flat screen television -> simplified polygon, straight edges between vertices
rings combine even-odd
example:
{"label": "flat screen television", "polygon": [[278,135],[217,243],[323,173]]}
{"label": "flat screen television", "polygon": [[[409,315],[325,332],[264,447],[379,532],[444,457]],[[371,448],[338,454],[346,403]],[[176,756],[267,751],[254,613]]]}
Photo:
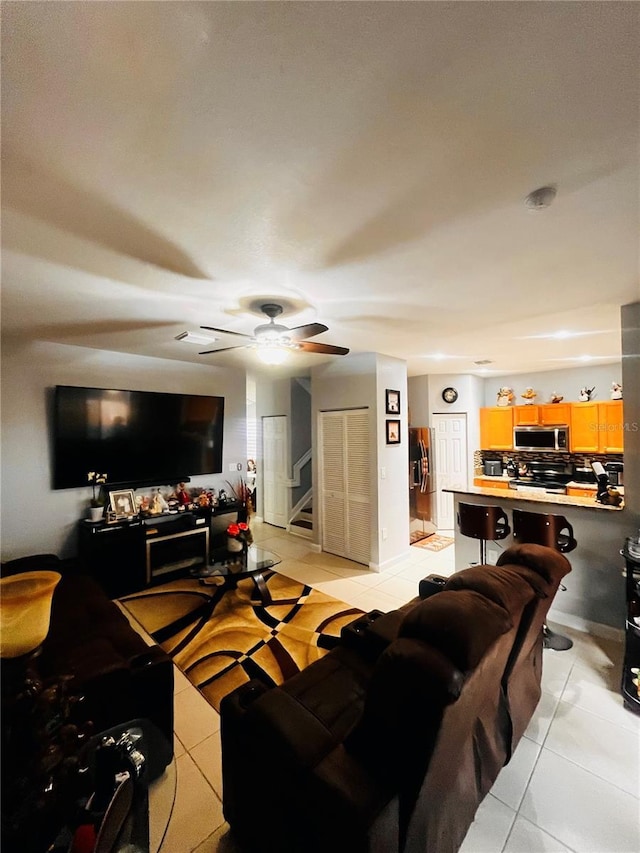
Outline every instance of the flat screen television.
{"label": "flat screen television", "polygon": [[108,474],[108,485],[125,484],[133,486],[174,484],[193,476],[222,472],[224,397],[68,386],[55,386],[53,412],[53,489],[62,489],[86,485],[89,470]]}

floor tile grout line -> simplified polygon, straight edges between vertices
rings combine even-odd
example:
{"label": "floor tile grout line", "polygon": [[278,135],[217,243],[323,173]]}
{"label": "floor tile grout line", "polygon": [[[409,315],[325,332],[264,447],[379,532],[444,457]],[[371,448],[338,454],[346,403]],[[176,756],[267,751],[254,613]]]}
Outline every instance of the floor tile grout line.
{"label": "floor tile grout line", "polygon": [[614,782],[589,769],[563,754],[550,747],[544,747],[548,752],[570,763],[575,767],[607,784],[612,786],[617,790],[632,797],[640,802],[640,794],[634,795]]}

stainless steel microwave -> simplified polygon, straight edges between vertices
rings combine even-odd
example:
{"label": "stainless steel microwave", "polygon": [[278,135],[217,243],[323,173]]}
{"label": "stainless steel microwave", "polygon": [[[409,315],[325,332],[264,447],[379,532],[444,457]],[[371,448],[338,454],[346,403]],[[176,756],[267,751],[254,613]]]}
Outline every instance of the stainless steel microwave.
{"label": "stainless steel microwave", "polygon": [[549,452],[569,452],[569,427],[564,425],[556,426],[516,426],[513,431],[513,450]]}

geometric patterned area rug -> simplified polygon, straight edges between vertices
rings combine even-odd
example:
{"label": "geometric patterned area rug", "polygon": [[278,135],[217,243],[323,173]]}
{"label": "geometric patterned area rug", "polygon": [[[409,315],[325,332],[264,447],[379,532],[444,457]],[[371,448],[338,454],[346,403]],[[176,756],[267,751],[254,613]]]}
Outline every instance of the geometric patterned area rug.
{"label": "geometric patterned area rug", "polygon": [[434,551],[440,551],[454,543],[455,539],[448,537],[434,534],[425,539],[412,543],[416,547]]}
{"label": "geometric patterned area rug", "polygon": [[265,606],[261,602],[251,577],[240,580],[236,588],[223,591],[221,587],[201,585],[197,579],[189,578],[173,581],[118,600],[170,656],[185,675],[217,711],[224,695],[256,676],[270,685],[278,685],[325,654],[337,644],[341,629],[364,612],[276,572],[266,570],[262,573],[273,601]]}

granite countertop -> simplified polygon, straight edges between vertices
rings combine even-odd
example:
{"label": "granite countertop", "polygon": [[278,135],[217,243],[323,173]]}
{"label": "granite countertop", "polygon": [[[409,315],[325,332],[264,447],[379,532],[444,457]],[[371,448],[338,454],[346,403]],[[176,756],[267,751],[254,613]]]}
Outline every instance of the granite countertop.
{"label": "granite countertop", "polygon": [[[624,502],[621,506],[615,507],[601,504],[595,501],[595,490],[593,498],[589,497],[573,496],[562,494],[550,494],[539,488],[528,490],[504,489],[504,488],[479,487],[456,488],[443,489],[443,491],[458,494],[494,497],[503,500],[525,501],[539,503],[553,504],[563,506],[569,506],[608,511],[621,511],[624,507]],[[496,481],[504,478],[496,477]]]}
{"label": "granite countertop", "polygon": [[[482,473],[474,473],[474,478],[481,479],[488,482],[492,481],[499,483],[510,482],[516,478],[507,478],[501,475],[485,475]],[[597,484],[593,483],[587,483],[576,481],[571,481],[566,484],[567,488],[578,488],[592,491],[595,493],[597,490]],[[624,497],[624,486],[611,486],[614,488]],[[517,479],[521,480],[526,480],[526,477],[517,478]]]}

